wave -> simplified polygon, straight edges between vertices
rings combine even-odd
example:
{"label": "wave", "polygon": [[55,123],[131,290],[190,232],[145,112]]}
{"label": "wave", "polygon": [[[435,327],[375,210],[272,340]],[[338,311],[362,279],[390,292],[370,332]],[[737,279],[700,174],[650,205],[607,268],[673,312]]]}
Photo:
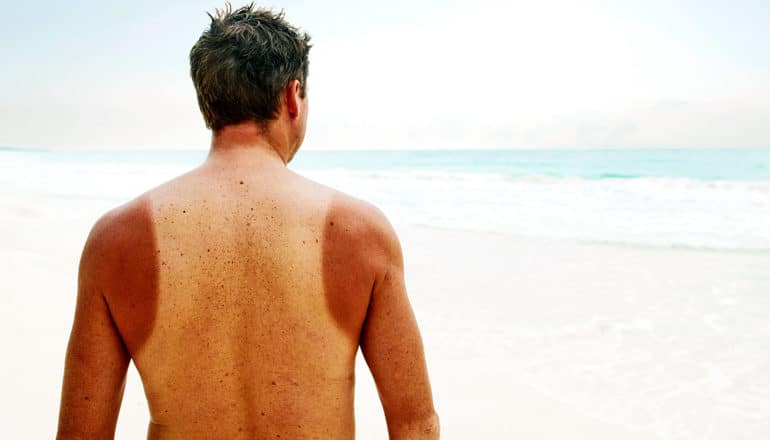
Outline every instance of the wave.
{"label": "wave", "polygon": [[[438,167],[428,163],[417,167],[397,167],[388,164],[355,169],[337,164],[296,170],[315,180],[377,204],[395,223],[429,225],[437,227],[502,233],[519,236],[628,245],[758,252],[770,252],[770,180],[709,180],[684,177],[631,177],[633,173],[600,173],[600,177],[560,176],[544,173],[516,174],[508,168],[486,172],[476,172],[453,166]],[[33,198],[80,199],[97,203],[126,200],[187,170],[190,161],[156,160],[151,157],[127,162],[101,162],[94,157],[57,159],[41,159],[36,155],[9,154],[2,159],[6,171],[0,178],[0,192],[7,194],[27,194]]]}
{"label": "wave", "polygon": [[735,251],[770,252],[770,230],[766,227],[770,222],[770,181],[699,180],[686,178],[662,178],[658,177],[590,179],[574,177],[530,176],[508,177],[492,174],[457,173],[442,171],[410,171],[366,172],[346,170],[308,172],[312,178],[378,204],[398,222],[486,232],[501,232],[513,235],[640,246]]}

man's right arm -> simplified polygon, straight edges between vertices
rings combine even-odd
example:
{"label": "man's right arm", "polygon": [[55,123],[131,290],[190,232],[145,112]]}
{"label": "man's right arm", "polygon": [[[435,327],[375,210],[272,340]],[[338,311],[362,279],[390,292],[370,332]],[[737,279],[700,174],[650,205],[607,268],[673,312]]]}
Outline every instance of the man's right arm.
{"label": "man's right arm", "polygon": [[434,408],[421,336],[405,289],[403,256],[398,238],[390,223],[380,211],[376,210],[374,217],[374,242],[379,248],[376,275],[360,342],[364,357],[374,378],[385,414],[389,433],[391,439],[439,439],[439,420]]}

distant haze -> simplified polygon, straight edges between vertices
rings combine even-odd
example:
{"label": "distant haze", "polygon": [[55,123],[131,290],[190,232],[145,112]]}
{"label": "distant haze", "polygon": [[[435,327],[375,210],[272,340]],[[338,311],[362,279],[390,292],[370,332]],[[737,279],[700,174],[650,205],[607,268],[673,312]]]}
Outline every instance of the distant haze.
{"label": "distant haze", "polygon": [[[379,149],[400,148],[603,148],[770,147],[770,1],[449,1],[445,0],[368,2],[273,2],[273,7],[285,9],[288,19],[313,36],[309,82],[310,116],[305,148]],[[195,0],[158,2],[5,2],[0,76],[0,145],[61,148],[207,148],[210,139],[198,109],[188,70],[188,51],[210,21],[205,13],[225,3]]]}

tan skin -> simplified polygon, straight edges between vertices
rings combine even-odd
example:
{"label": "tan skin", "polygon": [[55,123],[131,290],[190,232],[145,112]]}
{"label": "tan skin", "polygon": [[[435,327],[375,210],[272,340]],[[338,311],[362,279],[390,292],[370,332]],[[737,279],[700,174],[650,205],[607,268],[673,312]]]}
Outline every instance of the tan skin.
{"label": "tan skin", "polygon": [[113,439],[129,361],[133,360],[141,376],[150,411],[149,439],[354,438],[353,392],[355,355],[360,347],[376,383],[392,439],[434,439],[439,433],[420,335],[404,284],[402,251],[397,236],[385,216],[372,205],[299,176],[286,167],[303,141],[308,107],[296,80],[286,88],[277,118],[265,128],[251,122],[227,126],[213,133],[210,155],[201,166],[158,187],[105,214],[92,229],[81,256],[76,312],[67,352],[57,439]]}

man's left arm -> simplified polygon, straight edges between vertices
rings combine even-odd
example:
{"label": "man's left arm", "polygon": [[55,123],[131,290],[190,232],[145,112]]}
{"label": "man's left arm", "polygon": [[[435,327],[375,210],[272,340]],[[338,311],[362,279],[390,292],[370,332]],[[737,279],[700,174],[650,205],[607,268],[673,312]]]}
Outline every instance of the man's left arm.
{"label": "man's left arm", "polygon": [[109,236],[104,217],[94,226],[84,248],[80,261],[76,310],[66,355],[57,439],[113,439],[124,390],[127,369],[130,357],[113,320],[103,294],[105,276],[104,271],[109,263],[107,243]]}

